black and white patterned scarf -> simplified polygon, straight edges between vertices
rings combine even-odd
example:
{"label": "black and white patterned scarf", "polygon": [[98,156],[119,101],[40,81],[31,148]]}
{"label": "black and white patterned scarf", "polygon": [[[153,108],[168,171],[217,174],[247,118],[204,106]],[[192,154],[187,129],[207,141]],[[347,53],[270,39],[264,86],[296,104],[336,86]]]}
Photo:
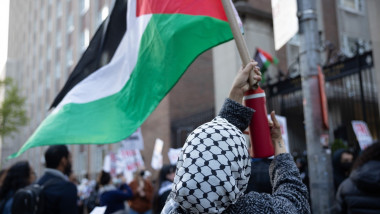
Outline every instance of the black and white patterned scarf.
{"label": "black and white patterned scarf", "polygon": [[179,157],[176,174],[172,191],[174,199],[169,200],[162,213],[167,213],[179,206],[184,210],[190,213],[222,213],[230,204],[234,204],[246,189],[250,175],[250,158],[243,134],[240,130],[226,120],[220,117],[216,117],[215,119],[202,125],[193,131],[188,137]]}

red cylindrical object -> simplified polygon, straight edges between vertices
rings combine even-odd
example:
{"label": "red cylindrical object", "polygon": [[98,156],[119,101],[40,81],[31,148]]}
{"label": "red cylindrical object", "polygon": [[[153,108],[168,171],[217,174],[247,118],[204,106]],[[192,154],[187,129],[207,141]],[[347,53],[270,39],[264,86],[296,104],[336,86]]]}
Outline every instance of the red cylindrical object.
{"label": "red cylindrical object", "polygon": [[270,130],[268,122],[266,106],[265,92],[259,87],[255,90],[250,90],[245,94],[244,98],[244,102],[245,106],[249,107],[255,110],[255,113],[253,114],[249,128],[249,137],[250,135],[252,153],[254,158],[262,158],[269,157],[274,155],[274,149],[272,143],[270,134]]}

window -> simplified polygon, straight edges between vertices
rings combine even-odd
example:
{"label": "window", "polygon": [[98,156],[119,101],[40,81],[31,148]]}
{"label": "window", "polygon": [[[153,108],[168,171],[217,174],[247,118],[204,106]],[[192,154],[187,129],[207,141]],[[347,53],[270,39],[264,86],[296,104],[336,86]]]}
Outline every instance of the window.
{"label": "window", "polygon": [[56,36],[56,44],[57,48],[58,48],[62,46],[62,36],[60,31],[57,31]]}
{"label": "window", "polygon": [[351,57],[353,57],[357,52],[358,47],[359,49],[359,54],[363,54],[364,52],[372,50],[371,49],[371,43],[368,41],[363,40],[363,39],[351,37],[347,35],[343,35],[342,49],[346,55],[346,56]]}
{"label": "window", "polygon": [[43,69],[43,60],[41,57],[39,60],[39,71],[37,72],[41,72]]}
{"label": "window", "polygon": [[356,42],[357,44],[358,39],[345,35],[343,35],[343,46],[342,48],[344,52],[347,57],[352,57],[356,54],[357,46]]}
{"label": "window", "polygon": [[70,67],[73,63],[73,56],[72,49],[70,48],[68,48],[66,53],[66,57],[67,67]]}
{"label": "window", "polygon": [[61,17],[63,13],[62,9],[62,5],[61,1],[57,1],[57,17]]}
{"label": "window", "polygon": [[43,20],[45,19],[45,15],[44,4],[41,4],[41,8],[39,9],[40,11],[40,19]]}
{"label": "window", "polygon": [[363,4],[363,0],[341,0],[341,3],[342,7],[351,11],[358,12],[363,12],[364,9]]}
{"label": "window", "polygon": [[50,17],[48,20],[48,32],[51,32],[52,30],[52,21]]}
{"label": "window", "polygon": [[57,61],[56,65],[55,66],[55,78],[58,79],[61,77],[61,66],[59,62]]}
{"label": "window", "polygon": [[50,61],[52,57],[52,50],[50,44],[47,48],[47,60]]}
{"label": "window", "polygon": [[88,10],[90,6],[90,0],[81,0],[80,3],[80,12],[83,14],[85,14]]}
{"label": "window", "polygon": [[46,78],[46,89],[50,89],[51,85],[51,82],[50,73],[47,73]]}
{"label": "window", "polygon": [[68,17],[67,24],[67,30],[69,33],[73,31],[74,29],[74,22],[72,13],[70,13]]}
{"label": "window", "polygon": [[107,17],[109,13],[109,9],[106,5],[105,8],[104,6],[101,12],[101,21],[104,21]]}
{"label": "window", "polygon": [[85,50],[89,44],[89,30],[87,28],[82,32],[81,39],[81,45],[80,50],[81,52],[85,51]]}

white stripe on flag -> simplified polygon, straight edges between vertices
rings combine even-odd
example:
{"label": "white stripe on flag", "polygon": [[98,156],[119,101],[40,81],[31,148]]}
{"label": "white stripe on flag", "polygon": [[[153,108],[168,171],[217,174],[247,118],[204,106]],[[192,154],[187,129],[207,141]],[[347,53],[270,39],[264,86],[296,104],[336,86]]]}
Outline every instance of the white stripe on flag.
{"label": "white stripe on flag", "polygon": [[265,56],[260,52],[259,53],[259,57],[261,58],[262,62],[263,66],[267,60]]}
{"label": "white stripe on flag", "polygon": [[136,17],[136,0],[129,1],[127,17],[127,31],[120,43],[110,63],[100,68],[96,71],[80,82],[69,91],[53,112],[54,113],[58,112],[63,106],[69,103],[85,103],[100,99],[114,94],[120,91],[124,87],[137,63],[141,38],[151,18],[152,14]]}

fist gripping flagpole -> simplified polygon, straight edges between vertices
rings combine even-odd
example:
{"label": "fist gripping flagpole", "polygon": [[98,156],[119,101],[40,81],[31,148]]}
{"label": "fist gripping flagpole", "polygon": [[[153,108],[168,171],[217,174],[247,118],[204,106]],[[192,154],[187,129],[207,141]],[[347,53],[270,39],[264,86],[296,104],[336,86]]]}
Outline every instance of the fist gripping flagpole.
{"label": "fist gripping flagpole", "polygon": [[[266,106],[265,93],[260,87],[256,81],[252,77],[251,79],[252,72],[250,72],[249,82],[251,89],[245,94],[244,99],[244,104],[248,107],[256,110],[251,119],[251,123],[249,127],[249,132],[251,143],[252,153],[255,158],[260,158],[269,157],[274,155],[274,149],[271,140],[269,124],[268,123]],[[233,9],[231,0],[221,0],[227,16],[229,23],[231,29],[244,67],[246,66],[251,60],[246,43],[243,37],[235,15],[235,11]]]}

